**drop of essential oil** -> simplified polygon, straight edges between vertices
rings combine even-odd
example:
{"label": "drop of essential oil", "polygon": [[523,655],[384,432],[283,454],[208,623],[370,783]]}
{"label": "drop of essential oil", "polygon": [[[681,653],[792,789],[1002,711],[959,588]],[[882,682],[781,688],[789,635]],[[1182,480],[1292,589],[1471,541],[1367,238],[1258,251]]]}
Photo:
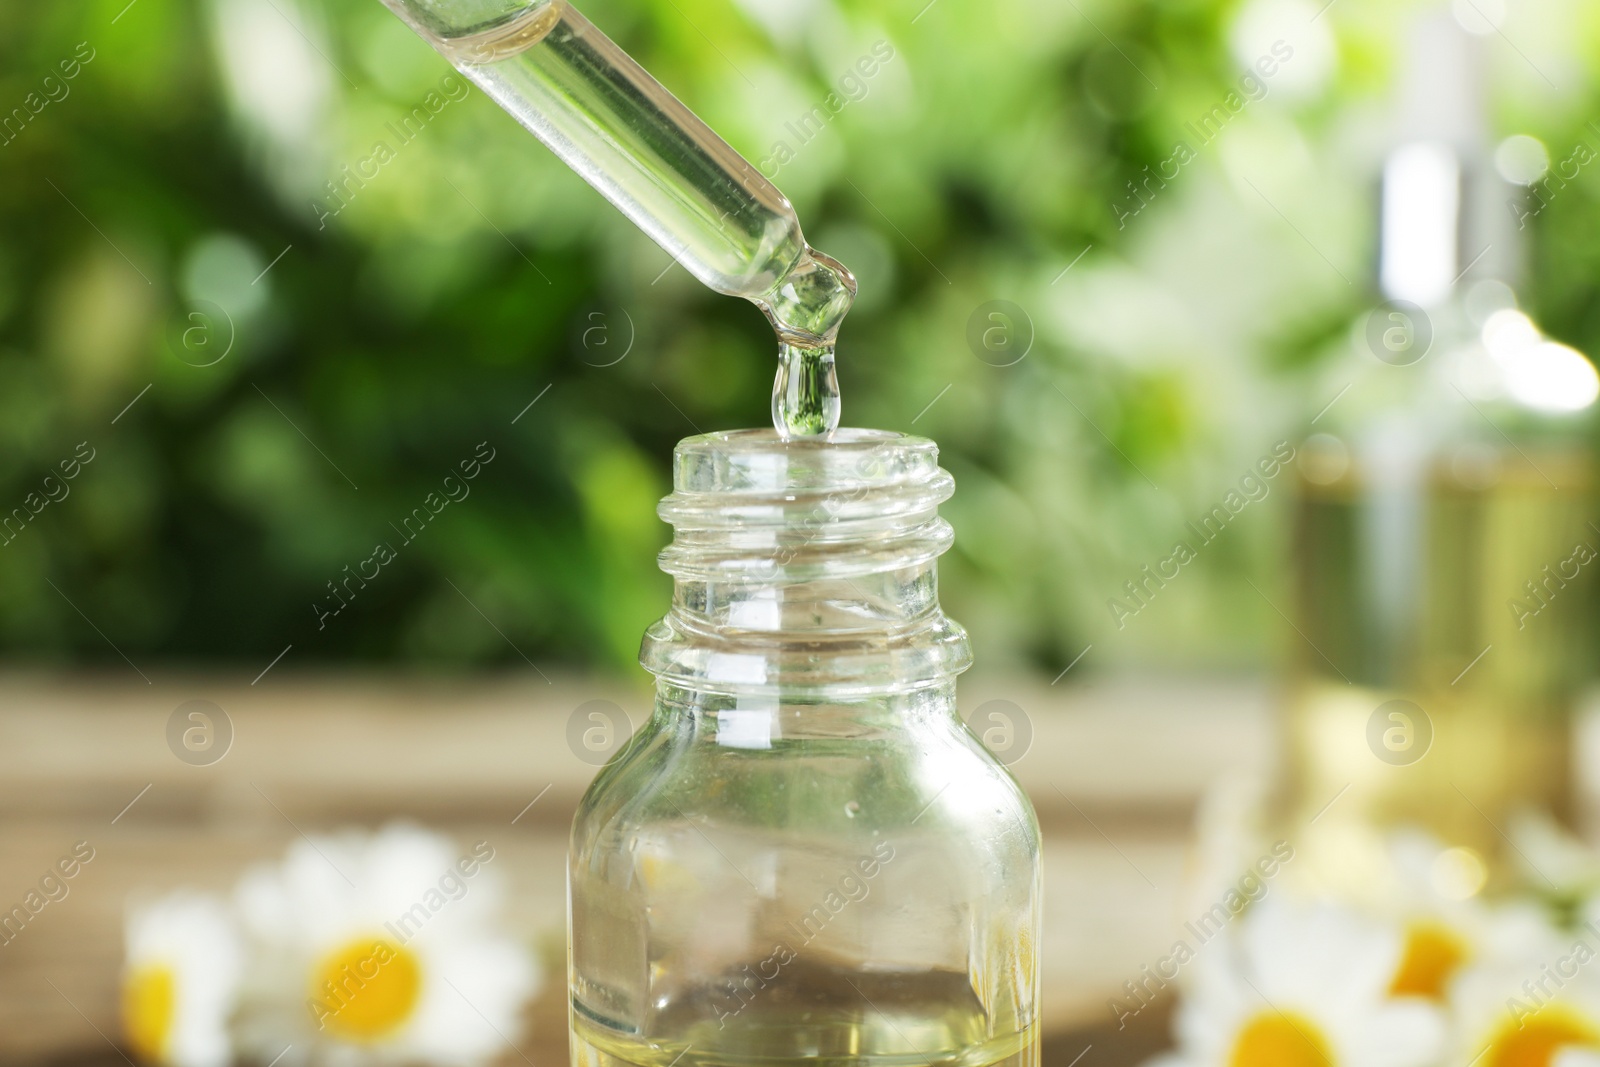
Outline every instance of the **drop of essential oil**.
{"label": "drop of essential oil", "polygon": [[779,364],[772,393],[772,417],[774,426],[784,438],[829,434],[839,426],[841,403],[833,347],[812,347],[780,342]]}
{"label": "drop of essential oil", "polygon": [[828,435],[839,426],[841,401],[835,366],[835,340],[839,326],[857,294],[855,279],[844,265],[808,247],[793,268],[763,299],[757,301],[773,324],[779,338],[779,363],[772,393],[771,411],[774,428],[785,439]]}

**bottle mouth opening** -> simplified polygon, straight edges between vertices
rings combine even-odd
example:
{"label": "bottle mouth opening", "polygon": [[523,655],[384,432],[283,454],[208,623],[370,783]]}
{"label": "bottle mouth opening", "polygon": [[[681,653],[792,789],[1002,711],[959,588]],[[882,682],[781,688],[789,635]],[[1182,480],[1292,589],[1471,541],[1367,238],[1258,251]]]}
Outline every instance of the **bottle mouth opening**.
{"label": "bottle mouth opening", "polygon": [[842,427],[826,435],[784,438],[771,428],[726,431],[690,437],[680,442],[674,452],[674,487],[678,494],[706,493],[764,495],[823,490],[831,491],[882,488],[932,481],[939,472],[937,447],[931,440],[887,431]]}
{"label": "bottle mouth opening", "polygon": [[937,446],[925,439],[878,430],[842,429],[824,437],[786,439],[770,428],[708,434],[684,440],[674,452],[674,491],[658,507],[658,515],[676,529],[675,545],[662,558],[704,554],[710,537],[737,551],[781,554],[797,545],[820,547],[854,543],[866,548],[870,543],[948,528],[937,517],[938,506],[954,493],[954,479],[939,467]]}

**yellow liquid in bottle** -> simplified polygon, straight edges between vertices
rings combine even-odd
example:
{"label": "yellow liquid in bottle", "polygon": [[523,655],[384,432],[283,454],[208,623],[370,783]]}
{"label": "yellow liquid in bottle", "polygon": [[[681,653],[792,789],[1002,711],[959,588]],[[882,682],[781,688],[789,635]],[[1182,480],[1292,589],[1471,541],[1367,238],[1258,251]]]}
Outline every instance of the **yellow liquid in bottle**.
{"label": "yellow liquid in bottle", "polygon": [[650,1038],[620,1033],[587,1017],[575,1001],[571,1031],[573,1067],[733,1067],[804,1062],[825,1067],[1039,1067],[1039,1047],[1033,1027],[990,1034],[989,1019],[966,974],[953,971],[857,972],[796,958],[769,983],[749,973],[716,988],[704,987],[658,1002]]}

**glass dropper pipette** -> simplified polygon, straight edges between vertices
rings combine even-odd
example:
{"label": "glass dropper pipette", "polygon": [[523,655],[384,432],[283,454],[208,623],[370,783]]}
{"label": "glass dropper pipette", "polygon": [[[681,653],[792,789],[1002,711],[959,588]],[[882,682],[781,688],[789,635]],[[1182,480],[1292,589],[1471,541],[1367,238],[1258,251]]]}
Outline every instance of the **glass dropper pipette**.
{"label": "glass dropper pipette", "polygon": [[846,267],[807,246],[789,199],[637,63],[564,0],[382,0],[397,15],[709,288],[756,302],[773,324],[781,346],[772,407],[774,426],[785,436],[829,433],[839,425],[839,398],[833,352],[838,327],[855,296],[855,282]]}

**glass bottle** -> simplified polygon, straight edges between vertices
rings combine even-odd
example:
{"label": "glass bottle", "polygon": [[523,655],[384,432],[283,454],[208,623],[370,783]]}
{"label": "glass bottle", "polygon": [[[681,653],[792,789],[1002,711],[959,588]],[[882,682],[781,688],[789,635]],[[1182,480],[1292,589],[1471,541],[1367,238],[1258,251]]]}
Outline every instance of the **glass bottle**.
{"label": "glass bottle", "polygon": [[790,1062],[1036,1066],[1041,843],[1033,809],[1016,783],[957,717],[954,679],[971,661],[965,633],[938,608],[936,567],[953,534],[936,510],[954,489],[931,441],[889,433],[841,429],[827,443],[752,430],[690,437],[675,452],[675,490],[659,509],[676,533],[660,562],[676,581],[671,610],[645,635],[640,662],[657,678],[654,715],[594,780],[574,819],[569,857],[569,983],[574,1067],[656,1067]]}
{"label": "glass bottle", "polygon": [[1444,11],[1425,11],[1412,28],[1408,54],[1418,57],[1399,85],[1394,111],[1405,123],[1382,168],[1378,282],[1388,300],[1367,317],[1347,383],[1301,447],[1294,521],[1297,651],[1286,733],[1294,818],[1303,827],[1297,868],[1312,885],[1359,895],[1376,891],[1395,830],[1419,826],[1466,858],[1468,868],[1504,884],[1520,864],[1510,842],[1524,812],[1570,816],[1573,709],[1592,662],[1594,586],[1588,562],[1600,555],[1586,407],[1595,400],[1596,375],[1584,356],[1545,337],[1516,299],[1520,237],[1504,207],[1518,194],[1490,165],[1481,44]]}
{"label": "glass bottle", "polygon": [[[1473,850],[1498,878],[1517,866],[1505,843],[1521,813],[1534,810],[1570,817],[1573,707],[1592,658],[1593,561],[1600,539],[1594,530],[1593,464],[1567,428],[1486,400],[1473,407],[1456,394],[1427,390],[1410,415],[1339,421],[1301,445],[1294,522],[1297,643],[1288,732],[1298,824],[1317,822],[1301,839],[1302,866],[1318,885],[1359,888],[1384,867],[1388,834],[1401,825],[1425,828],[1447,845]],[[1502,440],[1486,420],[1491,416],[1511,436]],[[1423,428],[1422,410],[1434,415],[1435,426]],[[1423,369],[1385,367],[1389,375]]]}

